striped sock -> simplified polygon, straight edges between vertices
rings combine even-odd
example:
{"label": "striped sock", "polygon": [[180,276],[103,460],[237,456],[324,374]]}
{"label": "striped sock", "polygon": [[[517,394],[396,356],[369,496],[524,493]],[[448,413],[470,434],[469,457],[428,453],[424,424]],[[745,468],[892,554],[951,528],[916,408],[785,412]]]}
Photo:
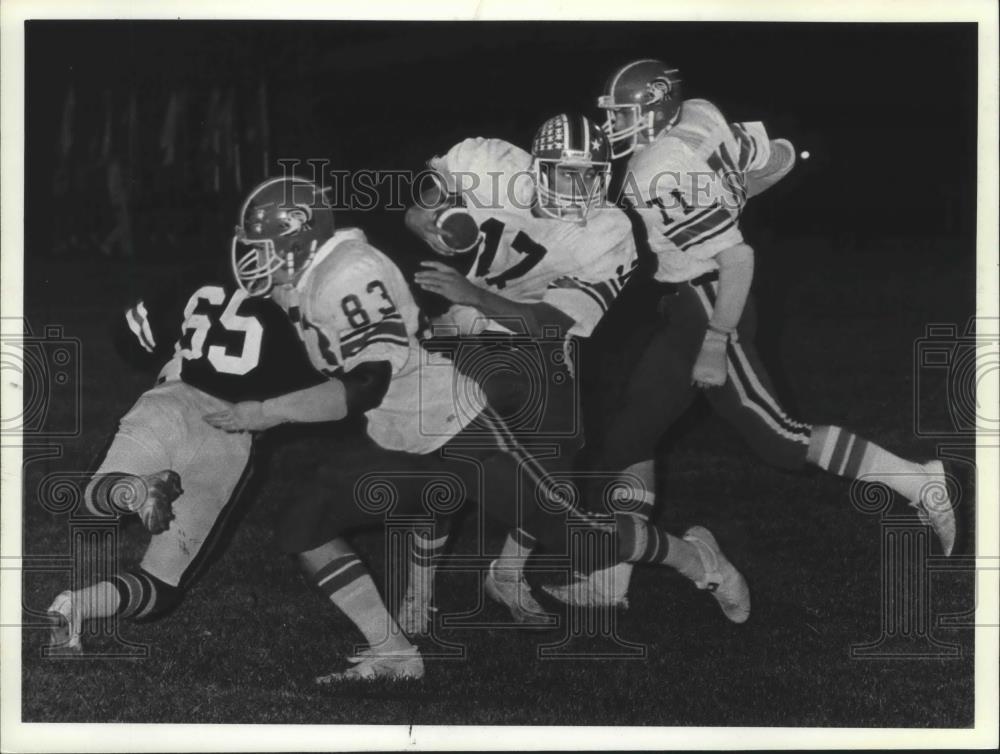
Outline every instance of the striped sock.
{"label": "striped sock", "polygon": [[409,576],[410,580],[409,589],[413,594],[432,594],[433,588],[434,570],[436,558],[442,553],[448,541],[448,532],[436,537],[434,528],[428,527],[423,529],[414,530],[409,560]]}
{"label": "striped sock", "polygon": [[696,581],[704,577],[702,562],[694,546],[650,524],[631,514],[616,514],[616,524],[618,535],[619,555],[625,562],[670,566],[689,578]]}
{"label": "striped sock", "polygon": [[[114,610],[124,618],[142,618],[152,610],[157,600],[157,587],[154,581],[146,574],[140,571],[128,571],[113,578],[110,583],[114,588],[118,597],[118,603]],[[104,604],[110,604],[110,599]]]}
{"label": "striped sock", "polygon": [[922,465],[901,458],[887,451],[876,444],[842,428],[834,426],[816,426],[812,432],[807,460],[822,469],[839,476],[884,484],[910,500],[918,499],[921,488],[926,482]]}
{"label": "striped sock", "polygon": [[499,557],[502,561],[502,570],[506,572],[523,570],[526,562],[538,542],[534,537],[523,529],[519,528],[508,534],[500,553]]}
{"label": "striped sock", "polygon": [[355,553],[336,557],[309,577],[319,590],[325,594],[359,629],[370,646],[386,650],[405,649],[411,646],[387,610],[369,573]]}

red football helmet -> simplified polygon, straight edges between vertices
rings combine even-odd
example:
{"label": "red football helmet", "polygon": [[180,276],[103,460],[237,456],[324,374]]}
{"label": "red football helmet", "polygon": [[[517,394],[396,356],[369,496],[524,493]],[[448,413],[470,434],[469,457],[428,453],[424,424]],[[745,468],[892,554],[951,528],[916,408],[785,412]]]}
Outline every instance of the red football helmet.
{"label": "red football helmet", "polygon": [[[612,157],[616,159],[630,154],[637,146],[639,133],[643,134],[646,142],[650,141],[661,131],[674,125],[680,115],[682,103],[680,71],[656,59],[644,59],[629,63],[616,71],[608,81],[604,94],[598,98],[598,106],[606,111],[606,121],[604,128],[611,143]],[[619,124],[619,118],[624,119],[624,124]],[[625,141],[624,147],[615,147]]]}
{"label": "red football helmet", "polygon": [[537,131],[532,144],[533,168],[538,200],[538,210],[549,217],[572,222],[583,222],[592,207],[604,199],[608,186],[611,166],[608,140],[598,126],[585,116],[577,114],[561,114],[548,119]]}
{"label": "red football helmet", "polygon": [[274,273],[284,269],[289,280],[293,283],[309,265],[318,248],[334,234],[333,212],[327,205],[321,188],[309,180],[292,176],[268,179],[252,190],[242,206],[231,247],[233,271],[238,285],[250,295],[266,295],[272,287]]}

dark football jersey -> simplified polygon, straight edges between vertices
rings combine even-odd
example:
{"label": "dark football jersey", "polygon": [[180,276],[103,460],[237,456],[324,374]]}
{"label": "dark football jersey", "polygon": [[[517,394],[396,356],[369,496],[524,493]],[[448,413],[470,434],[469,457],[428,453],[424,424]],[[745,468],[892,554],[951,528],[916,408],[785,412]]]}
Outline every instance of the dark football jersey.
{"label": "dark football jersey", "polygon": [[172,361],[164,371],[205,392],[227,401],[264,400],[321,383],[327,379],[312,366],[304,345],[286,313],[269,298],[251,297],[231,283],[207,283],[196,287],[188,287],[186,297],[162,292],[136,302],[125,312],[125,321],[133,343],[161,363],[168,358]]}

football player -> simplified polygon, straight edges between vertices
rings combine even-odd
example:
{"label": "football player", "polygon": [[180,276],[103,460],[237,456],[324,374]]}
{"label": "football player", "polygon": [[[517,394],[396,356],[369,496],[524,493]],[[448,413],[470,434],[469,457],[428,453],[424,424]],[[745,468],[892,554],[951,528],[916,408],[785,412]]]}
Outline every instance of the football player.
{"label": "football player", "polygon": [[[659,60],[645,59],[632,62],[614,72],[597,104],[606,112],[606,129],[615,159],[628,157],[622,188],[624,203],[640,216],[658,263],[655,279],[673,285],[673,293],[664,299],[668,314],[631,373],[621,408],[604,438],[601,468],[625,470],[627,476],[644,482],[631,497],[636,516],[645,520],[653,509],[654,446],[701,389],[715,410],[724,415],[766,462],[790,470],[811,464],[842,477],[882,482],[906,498],[935,532],[946,555],[952,552],[956,527],[940,460],[921,464],[894,455],[873,442],[838,426],[808,424],[792,418],[775,397],[774,387],[753,346],[756,317],[750,292],[755,254],[740,231],[740,214],[747,200],[783,179],[795,165],[795,152],[788,140],[770,139],[762,123],[729,123],[712,103],[702,99],[682,100],[680,72]],[[623,565],[548,591],[561,599],[577,603],[615,604],[624,601],[631,567]]]}
{"label": "football player", "polygon": [[[516,367],[531,348],[522,348],[515,358],[489,360],[511,332],[534,339],[558,359],[566,338],[587,338],[623,288],[637,261],[631,224],[622,211],[605,203],[611,164],[609,144],[601,129],[583,115],[562,113],[546,120],[535,133],[531,154],[502,139],[467,138],[427,163],[439,180],[406,215],[407,226],[434,251],[449,261],[426,261],[414,280],[421,289],[444,296],[451,308],[434,322],[436,332],[455,330],[462,336],[460,367],[484,374],[492,405],[499,409],[509,403],[514,414],[540,395],[544,413],[539,424],[526,433],[540,439],[563,417],[576,414],[574,380],[563,370],[541,384]],[[530,509],[523,524],[509,534],[486,582],[488,593],[508,606],[517,622],[544,622],[548,620],[525,581],[522,569],[536,542],[529,530],[544,525]],[[443,209],[462,206],[480,227],[480,237],[472,248],[457,253],[436,221]],[[545,461],[549,472],[568,470],[582,437],[562,437],[557,457]],[[554,372],[549,354],[542,353],[534,371],[541,376]]]}
{"label": "football player", "polygon": [[169,358],[154,388],[144,393],[123,417],[98,469],[84,490],[84,504],[91,514],[104,517],[136,512],[152,535],[139,566],[80,589],[59,594],[48,609],[53,622],[51,646],[58,653],[82,652],[81,634],[87,621],[114,616],[140,621],[161,617],[178,605],[187,589],[210,560],[234,514],[240,493],[250,473],[252,440],[248,434],[228,434],[203,422],[202,415],[222,409],[232,401],[257,400],[275,417],[295,417],[293,401],[279,397],[305,392],[326,381],[312,366],[284,312],[270,300],[253,298],[230,282],[211,282],[201,278],[196,286],[182,287],[183,296],[160,292],[140,300],[121,317],[122,338],[138,354],[160,365]]}
{"label": "football player", "polygon": [[[476,382],[458,371],[448,359],[430,359],[415,338],[418,325],[417,311],[399,269],[356,229],[332,230],[332,220],[322,222],[332,235],[315,235],[316,213],[323,211],[318,187],[304,181],[285,179],[259,188],[244,206],[238,242],[234,247],[234,267],[243,286],[257,295],[269,294],[282,305],[303,336],[313,365],[333,378],[324,405],[312,406],[312,414],[334,419],[345,414],[351,393],[339,377],[369,364],[377,390],[367,390],[368,435],[386,452],[374,460],[375,473],[393,473],[397,505],[416,511],[424,476],[449,475],[459,480],[464,496],[478,500],[483,494],[507,504],[518,497],[518,485],[526,483],[557,505],[561,500],[551,479],[490,405]],[[318,682],[376,678],[417,678],[423,675],[423,660],[386,611],[369,575],[342,536],[349,530],[383,521],[385,509],[357,498],[359,475],[348,470],[330,477],[330,485],[316,484],[323,494],[307,495],[287,505],[279,529],[279,544],[296,554],[314,584],[354,621],[370,645],[353,659],[354,668],[319,678]],[[746,585],[706,532],[690,533],[701,553],[701,565],[687,574],[702,588],[719,587],[714,595],[728,614],[748,609]],[[266,405],[250,399],[205,416],[206,421],[229,432],[259,431],[274,425]],[[444,539],[432,531],[416,549],[429,562]],[[486,504],[495,513],[499,506]]]}
{"label": "football player", "polygon": [[[426,264],[433,272],[418,273],[415,279],[423,288],[439,293],[455,305],[448,311],[463,334],[487,332],[512,318],[536,338],[540,334],[538,323],[555,324],[571,335],[588,336],[615,299],[636,264],[632,225],[621,211],[604,203],[608,180],[608,144],[598,129],[585,117],[562,114],[545,121],[536,134],[530,155],[509,143],[494,139],[467,139],[430,163],[446,189],[436,198],[423,196],[423,206],[408,209],[406,224],[440,254],[454,253],[435,222],[436,213],[445,207],[462,206],[478,221],[483,235],[459,270],[437,262]],[[702,527],[693,527],[680,539],[635,517],[615,515],[617,559],[673,566],[703,589],[711,589],[730,621],[743,622],[749,617],[750,601],[746,582],[720,551],[713,535]],[[540,533],[551,534],[551,522],[540,521],[537,509],[528,509],[519,527],[509,534],[487,580],[487,593],[507,606],[518,622],[542,622],[548,618],[532,595],[522,571]],[[564,444],[560,458],[544,462],[549,472],[573,459]]]}

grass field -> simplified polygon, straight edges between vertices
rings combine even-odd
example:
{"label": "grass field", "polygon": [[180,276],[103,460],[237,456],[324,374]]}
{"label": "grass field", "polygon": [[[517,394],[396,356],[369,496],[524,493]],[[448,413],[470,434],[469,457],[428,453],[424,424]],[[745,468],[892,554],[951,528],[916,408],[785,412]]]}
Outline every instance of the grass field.
{"label": "grass field", "polygon": [[[271,522],[283,499],[330,445],[308,437],[275,443],[266,477],[231,545],[173,614],[153,624],[122,624],[121,637],[150,648],[147,659],[47,659],[40,656],[47,632],[29,628],[23,634],[23,714],[24,721],[139,722],[688,725],[964,727],[973,723],[973,630],[938,625],[938,620],[974,608],[972,575],[961,570],[930,573],[929,635],[958,649],[954,659],[854,659],[850,647],[878,639],[882,629],[882,521],[851,506],[848,483],[820,473],[786,474],[763,466],[725,425],[698,409],[669,442],[659,522],[676,532],[697,521],[710,527],[752,585],[755,612],[746,626],[728,625],[711,599],[662,569],[636,569],[629,609],[617,614],[619,637],[645,647],[645,659],[539,659],[539,646],[559,641],[563,629],[539,630],[505,625],[506,611],[486,602],[481,616],[494,627],[439,629],[440,639],[465,647],[465,659],[429,661],[426,678],[418,683],[315,689],[311,678],[334,669],[360,639],[349,623],[308,589],[293,565],[272,544]],[[805,420],[842,424],[908,457],[930,458],[938,447],[914,434],[914,345],[929,323],[956,323],[961,329],[973,311],[974,269],[969,248],[946,242],[883,242],[846,250],[834,244],[786,241],[761,254],[757,286],[762,312],[761,347],[789,404]],[[122,414],[149,382],[120,364],[104,334],[105,322],[126,297],[125,279],[154,275],[153,270],[109,263],[36,263],[26,274],[26,317],[36,332],[55,324],[82,343],[81,434],[61,443],[58,457],[25,456],[24,547],[27,556],[57,556],[68,552],[69,515],[54,515],[37,504],[37,486],[46,472],[88,468]],[[30,626],[68,581],[68,574],[28,569],[24,577],[25,622]],[[438,587],[439,615],[474,610],[480,597],[475,574],[444,573]],[[974,535],[972,466],[959,461],[948,467],[962,486],[957,554],[970,554]],[[917,411],[941,423],[947,415],[945,375],[935,374]],[[356,541],[378,575],[385,551],[382,533],[371,533]],[[351,467],[365,462],[351,431],[341,431],[337,462]],[[122,555],[127,559],[142,553],[142,529],[133,522],[123,526]],[[615,649],[610,639],[593,639],[573,646],[599,652]],[[475,547],[470,525],[454,547],[458,554]],[[77,409],[63,401],[49,409],[52,422]],[[489,543],[498,547],[504,532],[488,527]],[[897,500],[893,514],[909,510]]]}

